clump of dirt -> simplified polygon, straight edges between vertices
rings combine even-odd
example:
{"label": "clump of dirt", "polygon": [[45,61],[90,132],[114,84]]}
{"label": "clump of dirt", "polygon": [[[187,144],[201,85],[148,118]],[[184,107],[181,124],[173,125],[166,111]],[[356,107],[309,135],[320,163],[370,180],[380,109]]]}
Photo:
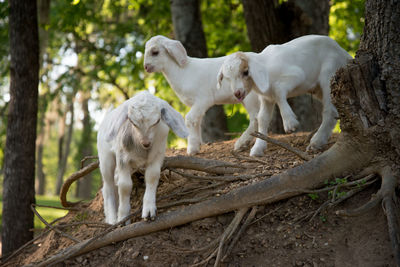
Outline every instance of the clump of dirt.
{"label": "clump of dirt", "polygon": [[[334,209],[325,211],[310,220],[304,220],[304,215],[316,211],[328,197],[328,192],[310,196],[304,195],[264,206],[259,206],[254,220],[242,235],[223,265],[228,266],[389,266],[395,266],[390,246],[386,222],[382,209],[378,207],[366,214],[355,218],[343,218],[335,215],[335,210],[353,208],[368,201],[371,195],[379,189],[379,184],[374,184],[365,190],[344,202]],[[65,261],[65,266],[184,266],[195,265],[209,256],[210,250],[204,249],[223,233],[235,215],[234,212],[203,219],[188,224],[113,244]],[[248,156],[249,150],[233,155],[231,151],[235,140],[203,145],[199,157],[228,161],[242,166],[240,174],[249,174],[265,172],[265,176],[237,182],[225,183],[184,178],[173,172],[166,170],[162,173],[157,195],[157,203],[159,207],[165,204],[181,200],[205,199],[223,194],[235,188],[249,184],[302,164],[302,160],[292,153],[274,145],[270,144],[264,157],[255,159]],[[100,191],[90,203],[82,204],[79,211],[70,211],[67,216],[57,223],[64,232],[80,240],[88,239],[104,231],[104,225],[92,223],[104,221],[102,197]],[[51,231],[6,264],[12,266],[38,262],[60,250],[74,244],[72,240]],[[306,133],[297,133],[290,135],[276,135],[272,137],[290,144],[304,151],[308,143]],[[132,194],[132,212],[140,211],[144,187],[142,177],[135,175],[134,180],[135,188]],[[185,150],[168,150],[168,156],[185,155]],[[181,208],[179,205],[166,209],[158,209],[159,213]],[[215,259],[211,259],[207,265],[212,266]],[[140,221],[139,214],[132,221]],[[186,170],[185,173],[202,173]]]}

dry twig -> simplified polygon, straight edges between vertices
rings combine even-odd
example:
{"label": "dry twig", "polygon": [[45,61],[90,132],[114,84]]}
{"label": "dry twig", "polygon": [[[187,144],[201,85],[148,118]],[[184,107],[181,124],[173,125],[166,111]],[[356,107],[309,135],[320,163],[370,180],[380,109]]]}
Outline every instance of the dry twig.
{"label": "dry twig", "polygon": [[279,141],[260,133],[261,132],[254,132],[256,133],[251,133],[252,136],[256,137],[279,146],[293,153],[302,159],[306,161],[308,161],[312,159],[309,155],[298,149],[291,146],[290,145],[283,142]]}
{"label": "dry twig", "polygon": [[75,242],[75,243],[79,243],[82,241],[78,239],[63,232],[55,227],[54,227],[47,222],[37,211],[35,208],[35,204],[32,204],[31,207],[31,209],[40,220],[41,221],[49,228],[59,234]]}

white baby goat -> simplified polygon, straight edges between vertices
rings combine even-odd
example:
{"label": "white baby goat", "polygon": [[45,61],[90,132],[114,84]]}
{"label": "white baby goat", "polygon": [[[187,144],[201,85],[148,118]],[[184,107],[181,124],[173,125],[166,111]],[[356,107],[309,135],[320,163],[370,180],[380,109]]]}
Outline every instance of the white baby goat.
{"label": "white baby goat", "polygon": [[[327,36],[307,35],[281,45],[270,45],[259,54],[238,52],[228,56],[218,74],[218,85],[225,77],[230,83],[232,92],[239,100],[243,100],[254,89],[260,96],[261,105],[258,117],[258,130],[266,135],[275,103],[278,104],[283,121],[285,132],[294,132],[299,123],[288,103],[287,98],[311,92],[323,102],[322,124],[312,138],[310,144],[307,149],[318,149],[327,143],[335,125],[338,114],[336,109],[331,102],[330,91],[330,80],[337,70],[353,58],[333,40]],[[258,138],[249,155],[256,156],[262,156],[267,145],[265,141]]]}
{"label": "white baby goat", "polygon": [[[184,104],[191,107],[191,109],[186,116],[186,124],[189,130],[187,154],[191,155],[195,154],[199,151],[201,143],[201,125],[202,119],[206,111],[212,106],[216,104],[230,104],[239,102],[231,93],[228,84],[222,86],[221,90],[217,90],[215,82],[215,78],[222,64],[226,57],[212,58],[198,58],[188,57],[186,51],[181,42],[162,36],[154,36],[145,44],[144,63],[144,67],[147,72],[162,72],[173,89]],[[259,108],[258,96],[252,92],[243,103],[249,114],[250,122],[248,128],[237,141],[234,148],[237,150],[247,147],[253,138],[250,134],[257,129],[257,122],[256,118]]]}
{"label": "white baby goat", "polygon": [[146,187],[143,202],[142,216],[146,221],[148,217],[154,218],[156,214],[156,194],[160,173],[164,158],[169,127],[180,137],[186,137],[188,133],[182,116],[165,101],[154,96],[147,91],[143,91],[131,98],[115,109],[107,113],[99,128],[97,141],[100,169],[103,179],[103,186],[102,190],[104,201],[104,210],[107,223],[113,224],[125,218],[130,212],[130,196],[132,188],[131,174],[140,168],[145,168],[145,179]]}

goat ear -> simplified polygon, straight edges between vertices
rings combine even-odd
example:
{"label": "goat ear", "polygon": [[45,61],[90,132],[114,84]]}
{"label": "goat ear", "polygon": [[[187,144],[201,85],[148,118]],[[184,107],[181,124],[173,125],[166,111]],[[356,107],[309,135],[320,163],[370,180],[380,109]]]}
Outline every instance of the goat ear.
{"label": "goat ear", "polygon": [[108,132],[106,135],[106,141],[109,142],[113,140],[116,137],[119,130],[122,125],[128,118],[128,106],[125,102],[119,107],[117,108],[112,116],[113,116],[112,124],[108,130]]}
{"label": "goat ear", "polygon": [[161,117],[163,121],[167,124],[174,133],[180,137],[185,138],[188,136],[188,130],[185,124],[184,117],[183,119],[182,115],[169,105],[166,101],[162,100],[161,101]]}
{"label": "goat ear", "polygon": [[220,89],[222,85],[223,76],[223,72],[222,67],[221,67],[218,73],[217,78],[217,89]]}
{"label": "goat ear", "polygon": [[248,62],[249,66],[249,74],[255,84],[261,93],[267,93],[267,92],[269,88],[269,79],[268,75],[267,70],[264,65],[260,63],[256,60],[252,58],[249,58]]}
{"label": "goat ear", "polygon": [[169,40],[164,43],[164,46],[169,54],[177,63],[180,67],[182,67],[186,64],[187,60],[187,53],[185,49],[180,41],[173,40]]}

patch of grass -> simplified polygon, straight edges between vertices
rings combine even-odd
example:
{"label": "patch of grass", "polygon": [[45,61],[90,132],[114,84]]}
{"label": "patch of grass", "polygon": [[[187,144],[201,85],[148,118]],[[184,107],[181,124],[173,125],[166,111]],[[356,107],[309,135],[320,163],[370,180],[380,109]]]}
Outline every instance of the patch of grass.
{"label": "patch of grass", "polygon": [[[58,209],[41,207],[37,207],[36,209],[41,216],[49,223],[56,219],[66,215],[69,212],[66,210],[62,210]],[[39,205],[53,206],[58,207],[62,207],[58,196],[47,196],[49,195],[42,196],[38,196],[37,194],[36,199],[36,203]],[[43,229],[45,226],[45,224],[41,222],[37,216],[35,215],[34,221],[34,225],[35,229]],[[2,196],[0,196],[0,210],[1,208],[0,217],[0,227],[1,225],[3,208],[2,207],[3,203]]]}
{"label": "patch of grass", "polygon": [[[66,215],[69,212],[66,210],[62,210],[58,209],[41,207],[37,207],[36,209],[41,216],[49,223],[56,219]],[[62,207],[58,196],[36,196],[36,203],[39,205],[53,206],[58,207]],[[34,225],[34,227],[37,228],[41,229],[45,227],[45,224],[39,220],[35,214]]]}

